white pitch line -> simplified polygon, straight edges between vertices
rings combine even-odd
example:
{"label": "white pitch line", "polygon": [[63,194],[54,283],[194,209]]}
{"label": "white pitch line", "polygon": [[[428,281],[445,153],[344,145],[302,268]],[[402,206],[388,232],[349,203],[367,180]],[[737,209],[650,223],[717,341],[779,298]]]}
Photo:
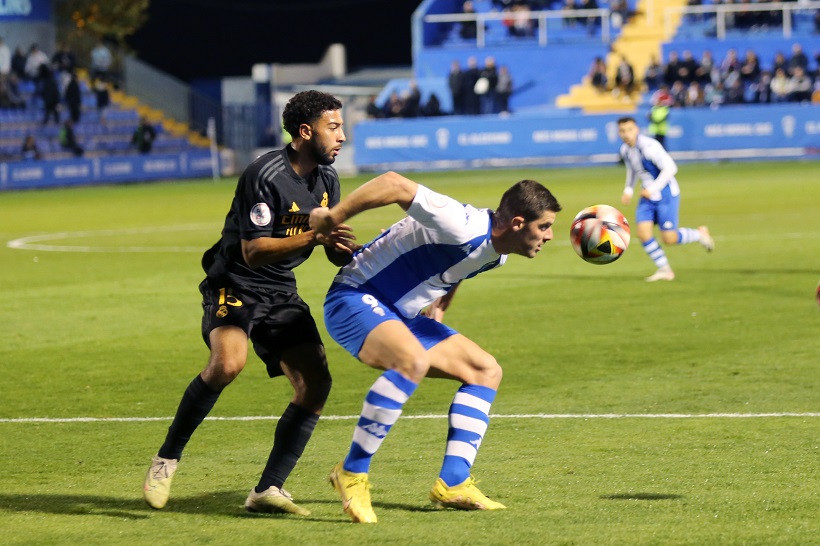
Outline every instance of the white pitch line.
{"label": "white pitch line", "polygon": [[[491,414],[490,419],[669,419],[690,419],[707,418],[740,419],[747,418],[820,417],[820,413],[773,412],[775,413],[717,413],[695,414],[668,413],[648,414],[621,414],[617,413],[593,414]],[[0,423],[77,423],[142,422],[171,421],[173,417],[112,417],[108,418],[92,417],[77,417],[73,418],[0,418]],[[275,416],[240,416],[236,417],[206,417],[207,421],[275,421],[281,417]],[[404,415],[401,419],[447,419],[448,415]],[[322,416],[321,420],[354,420],[359,419],[359,415],[349,415],[345,416]]]}

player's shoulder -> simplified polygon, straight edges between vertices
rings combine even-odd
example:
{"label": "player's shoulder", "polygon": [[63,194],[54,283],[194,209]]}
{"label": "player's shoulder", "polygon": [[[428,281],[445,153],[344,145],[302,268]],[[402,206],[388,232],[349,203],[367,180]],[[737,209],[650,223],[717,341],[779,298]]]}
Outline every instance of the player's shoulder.
{"label": "player's shoulder", "polygon": [[324,179],[329,181],[338,183],[339,179],[338,173],[333,166],[329,165],[319,165],[318,168],[320,177]]}

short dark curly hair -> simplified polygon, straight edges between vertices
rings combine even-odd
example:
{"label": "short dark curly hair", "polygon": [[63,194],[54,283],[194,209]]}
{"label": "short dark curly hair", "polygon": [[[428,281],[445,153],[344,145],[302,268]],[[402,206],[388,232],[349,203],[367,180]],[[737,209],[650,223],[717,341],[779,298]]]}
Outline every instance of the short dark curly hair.
{"label": "short dark curly hair", "polygon": [[284,129],[294,138],[299,137],[299,127],[303,124],[309,124],[321,117],[322,113],[326,111],[332,111],[342,109],[342,102],[330,94],[314,90],[309,90],[298,93],[292,97],[285,107],[282,116]]}

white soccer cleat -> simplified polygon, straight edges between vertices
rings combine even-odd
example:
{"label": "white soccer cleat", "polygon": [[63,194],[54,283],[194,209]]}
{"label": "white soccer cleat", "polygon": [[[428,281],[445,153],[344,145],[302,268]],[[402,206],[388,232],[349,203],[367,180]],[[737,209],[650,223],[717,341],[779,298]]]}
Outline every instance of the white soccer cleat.
{"label": "white soccer cleat", "polygon": [[177,468],[178,459],[167,459],[155,456],[149,469],[144,482],[143,494],[144,498],[148,505],[155,509],[162,509],[166,504],[168,500],[172,481]]}
{"label": "white soccer cleat", "polygon": [[700,235],[700,243],[708,252],[712,252],[715,246],[713,238],[710,235],[708,228],[705,226],[698,227],[698,231]]}
{"label": "white soccer cleat", "polygon": [[648,282],[653,282],[661,280],[670,281],[674,280],[675,275],[671,268],[667,265],[660,268],[653,274],[651,276],[644,278]]}

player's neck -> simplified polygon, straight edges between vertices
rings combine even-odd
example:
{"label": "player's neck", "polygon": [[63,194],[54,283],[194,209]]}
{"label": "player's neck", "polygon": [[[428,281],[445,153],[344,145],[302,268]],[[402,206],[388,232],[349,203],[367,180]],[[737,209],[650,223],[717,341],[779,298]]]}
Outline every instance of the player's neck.
{"label": "player's neck", "polygon": [[307,178],[310,173],[314,171],[318,165],[316,161],[308,157],[308,155],[304,149],[295,147],[293,143],[291,143],[286,146],[286,151],[292,167],[297,176],[303,178]]}

